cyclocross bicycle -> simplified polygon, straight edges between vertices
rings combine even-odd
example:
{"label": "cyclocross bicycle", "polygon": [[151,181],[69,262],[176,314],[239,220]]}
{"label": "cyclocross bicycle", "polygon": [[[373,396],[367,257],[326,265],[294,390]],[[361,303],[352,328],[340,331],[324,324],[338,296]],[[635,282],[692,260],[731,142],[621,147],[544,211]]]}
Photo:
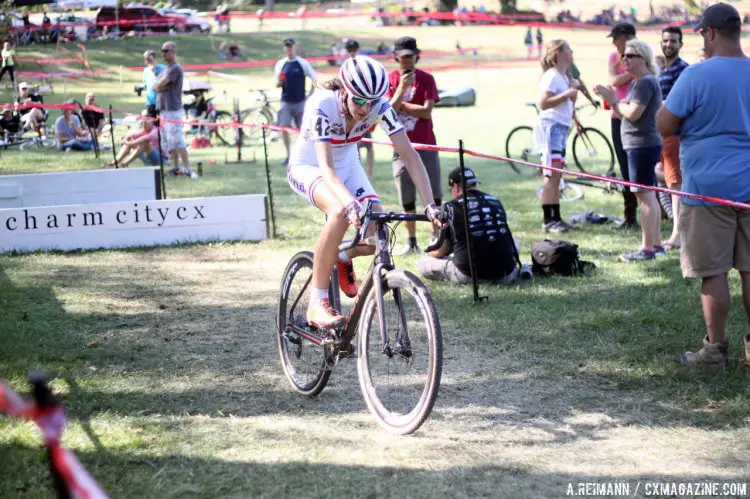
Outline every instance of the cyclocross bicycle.
{"label": "cyclocross bicycle", "polygon": [[[574,124],[570,132],[573,136],[570,150],[577,168],[582,172],[614,177],[615,156],[613,148],[608,138],[600,131],[591,127],[584,127],[578,118],[578,112],[587,107],[593,107],[594,111],[598,108],[588,104],[576,108],[573,118]],[[533,143],[533,128],[529,126],[518,126],[511,131],[506,140],[506,157],[523,161],[539,164],[541,160],[541,153],[534,150]],[[519,174],[523,172],[536,173],[535,169],[528,167],[518,166],[514,163],[508,162],[512,169]],[[525,105],[532,107],[539,114],[540,110],[537,103],[531,102]]]}
{"label": "cyclocross bicycle", "polygon": [[[369,201],[360,228],[351,242],[343,242],[339,249],[344,251],[358,244],[371,224],[375,224],[377,243],[374,259],[351,307],[344,326],[338,330],[320,328],[308,323],[306,318],[309,290],[312,278],[313,254],[307,250],[297,253],[286,267],[282,281],[277,316],[277,343],[284,372],[292,387],[302,395],[316,396],[326,387],[333,369],[341,359],[356,357],[360,387],[368,408],[382,426],[392,433],[404,435],[415,432],[430,414],[436,399],[441,379],[443,346],[440,325],[435,304],[428,290],[418,277],[410,272],[396,269],[391,260],[391,250],[395,242],[395,232],[387,223],[407,221],[428,221],[426,215],[372,212]],[[337,268],[333,269],[329,286],[332,305],[340,310],[340,302]],[[447,219],[444,212],[440,219]]]}

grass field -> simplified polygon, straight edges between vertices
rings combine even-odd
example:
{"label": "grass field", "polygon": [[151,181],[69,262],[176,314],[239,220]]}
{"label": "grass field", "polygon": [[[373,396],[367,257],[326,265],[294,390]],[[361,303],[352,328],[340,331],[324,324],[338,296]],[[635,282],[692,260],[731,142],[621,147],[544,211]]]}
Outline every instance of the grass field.
{"label": "grass field", "polygon": [[[696,282],[681,279],[677,254],[641,266],[619,263],[618,253],[637,248],[639,234],[621,234],[609,227],[584,228],[565,237],[579,244],[583,258],[596,262],[600,270],[586,278],[540,280],[506,287],[482,286],[489,303],[473,306],[470,288],[431,283],[446,343],[443,382],[433,415],[413,437],[391,437],[374,424],[361,398],[353,362],[338,366],[326,391],[313,400],[293,395],[281,371],[274,341],[274,317],[280,276],[288,259],[299,250],[311,248],[323,218],[287,188],[280,144],[271,146],[272,178],[280,238],[257,244],[216,244],[171,248],[0,257],[0,377],[21,390],[28,371],[41,367],[51,371],[72,420],[65,441],[112,497],[556,497],[565,495],[568,483],[625,481],[635,490],[637,481],[748,480],[750,456],[748,372],[738,368],[740,338],[749,328],[739,299],[739,280],[732,275],[733,309],[728,326],[731,368],[721,373],[682,368],[677,364],[678,352],[698,346],[704,330]],[[533,123],[534,115],[523,103],[536,99],[537,62],[503,69],[474,69],[435,73],[439,88],[473,85],[478,91],[477,107],[434,111],[439,144],[453,147],[461,137],[469,148],[502,155],[507,133],[518,124]],[[51,497],[50,482],[36,430],[29,424],[0,420],[0,497]],[[526,261],[531,243],[542,238],[534,175],[515,175],[505,163],[471,159],[484,189],[502,197]],[[266,192],[263,165],[224,165],[225,148],[200,150],[192,157],[205,163],[202,180],[167,179],[169,197]],[[465,47],[480,47],[480,59],[524,57],[523,28],[430,28],[415,32],[423,49],[451,50],[458,38]],[[0,174],[99,168],[105,163],[88,154],[1,151]],[[124,71],[102,79],[56,86],[50,103],[95,89],[101,104],[136,111],[141,101],[130,91],[139,73]],[[233,35],[257,60],[278,57],[280,40],[291,34],[313,56],[347,33],[340,26],[309,31]],[[608,41],[600,31],[545,30],[546,38],[569,38],[587,84],[605,82]],[[89,44],[94,68],[138,65],[144,49],[157,46],[161,38]],[[248,85],[212,81],[218,101],[240,95],[249,106],[249,88],[271,88],[271,69],[233,71],[249,78]],[[564,216],[592,209],[619,216],[622,198],[589,188],[584,199],[564,206]],[[378,148],[374,184],[387,206],[396,207],[388,149]],[[183,64],[218,61],[208,38],[178,39]],[[408,33],[407,29],[357,29],[367,46]],[[609,117],[602,112],[581,118],[609,135]],[[687,35],[684,57],[693,63],[700,38]],[[456,163],[456,156],[442,154],[444,176]],[[416,258],[399,258],[396,265],[414,270]],[[655,44],[659,35],[648,33],[641,37]],[[425,58],[423,67],[443,61]]]}

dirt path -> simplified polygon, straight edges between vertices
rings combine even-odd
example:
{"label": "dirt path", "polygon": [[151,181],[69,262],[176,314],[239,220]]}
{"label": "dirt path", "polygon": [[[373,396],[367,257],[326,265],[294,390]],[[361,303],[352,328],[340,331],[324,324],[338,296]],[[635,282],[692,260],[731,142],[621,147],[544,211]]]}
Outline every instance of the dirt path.
{"label": "dirt path", "polygon": [[[47,277],[66,313],[86,315],[90,336],[83,360],[73,371],[86,395],[70,399],[72,416],[92,418],[95,429],[114,419],[127,427],[129,418],[140,418],[160,428],[155,442],[121,448],[128,464],[142,471],[144,459],[164,469],[139,484],[148,495],[248,496],[475,497],[555,497],[565,495],[569,482],[577,489],[577,482],[628,482],[632,496],[639,481],[746,480],[750,477],[750,430],[741,426],[708,430],[684,422],[677,411],[661,403],[647,390],[621,390],[616,381],[584,370],[561,376],[550,370],[549,359],[527,358],[512,345],[499,345],[484,331],[462,331],[458,323],[441,316],[445,346],[443,382],[434,414],[414,437],[391,437],[375,424],[362,401],[353,360],[339,365],[323,395],[311,400],[293,394],[281,372],[273,337],[277,284],[291,251],[247,244],[211,247],[50,257],[23,271],[23,278]],[[170,456],[164,456],[164,442],[171,442]],[[215,484],[205,482],[203,473],[215,477]]]}

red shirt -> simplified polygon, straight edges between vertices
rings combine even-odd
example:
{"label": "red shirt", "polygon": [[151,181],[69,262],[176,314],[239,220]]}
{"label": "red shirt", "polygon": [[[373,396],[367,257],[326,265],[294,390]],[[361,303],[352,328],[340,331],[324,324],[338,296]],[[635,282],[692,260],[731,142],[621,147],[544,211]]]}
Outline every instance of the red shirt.
{"label": "red shirt", "polygon": [[[439,102],[438,92],[434,77],[430,74],[419,69],[415,69],[415,77],[413,85],[408,89],[404,93],[402,102],[423,105],[427,100],[431,100],[435,102]],[[410,140],[414,143],[418,143],[432,145],[436,145],[436,139],[433,130],[433,124],[431,119],[426,119],[418,118],[408,115],[401,111],[398,116],[405,129]],[[389,87],[387,95],[389,99],[393,96],[400,80],[400,74],[397,69],[389,74]]]}

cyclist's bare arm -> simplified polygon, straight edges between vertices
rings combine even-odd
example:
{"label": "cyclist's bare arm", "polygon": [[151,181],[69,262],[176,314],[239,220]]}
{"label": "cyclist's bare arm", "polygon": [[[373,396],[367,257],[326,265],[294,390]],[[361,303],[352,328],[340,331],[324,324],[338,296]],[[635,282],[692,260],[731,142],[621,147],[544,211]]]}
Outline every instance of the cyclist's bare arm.
{"label": "cyclist's bare arm", "polygon": [[431,114],[434,107],[435,102],[432,100],[426,100],[423,105],[414,104],[410,103],[402,103],[401,107],[401,111],[408,115],[418,118],[423,119],[431,119]]}
{"label": "cyclist's bare arm", "polygon": [[318,166],[321,172],[324,184],[339,201],[343,208],[349,205],[351,202],[356,200],[340,178],[336,174],[333,167],[333,155],[332,148],[329,142],[323,141],[315,142],[315,149],[318,162]]}
{"label": "cyclist's bare arm", "polygon": [[424,164],[409,140],[405,130],[402,129],[390,136],[394,148],[404,162],[405,166],[411,177],[422,201],[424,206],[434,204],[434,200],[429,180]]}

